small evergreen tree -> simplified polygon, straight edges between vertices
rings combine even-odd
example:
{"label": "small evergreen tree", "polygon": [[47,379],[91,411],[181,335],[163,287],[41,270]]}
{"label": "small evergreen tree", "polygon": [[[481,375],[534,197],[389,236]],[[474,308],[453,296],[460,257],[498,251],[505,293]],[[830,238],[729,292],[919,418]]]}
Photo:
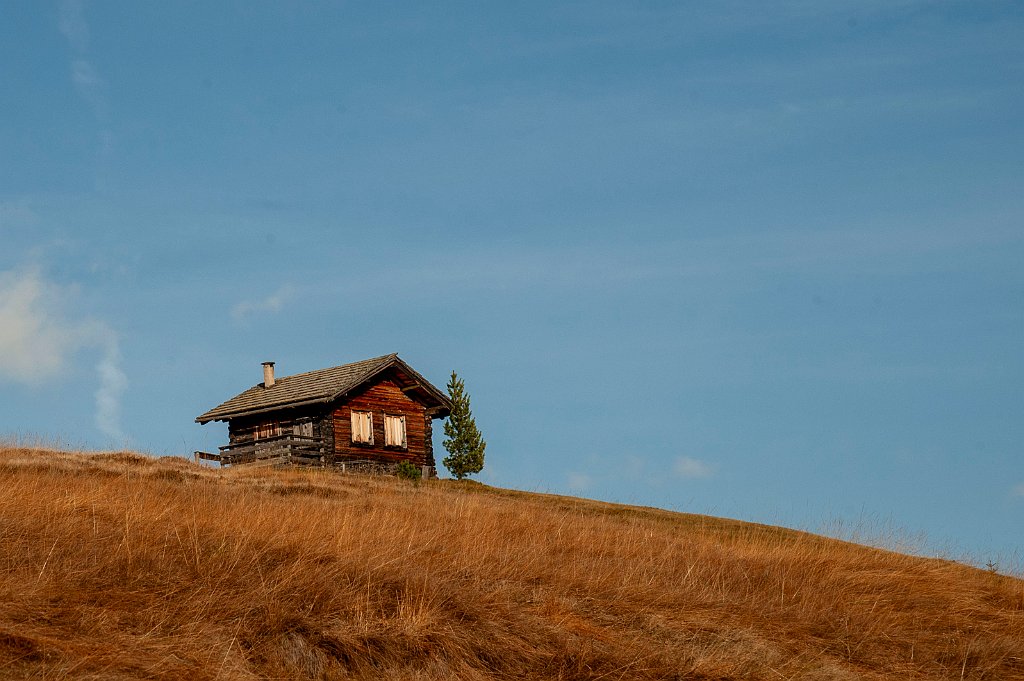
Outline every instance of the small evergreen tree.
{"label": "small evergreen tree", "polygon": [[396,476],[401,479],[410,481],[417,485],[422,477],[422,473],[421,469],[409,461],[403,459],[397,466],[395,470]]}
{"label": "small evergreen tree", "polygon": [[444,431],[447,439],[442,443],[450,455],[443,459],[443,465],[460,481],[466,476],[480,472],[484,464],[484,451],[486,446],[477,427],[470,408],[470,396],[465,391],[464,383],[453,370],[447,386],[448,393],[453,405],[451,413],[444,425]]}

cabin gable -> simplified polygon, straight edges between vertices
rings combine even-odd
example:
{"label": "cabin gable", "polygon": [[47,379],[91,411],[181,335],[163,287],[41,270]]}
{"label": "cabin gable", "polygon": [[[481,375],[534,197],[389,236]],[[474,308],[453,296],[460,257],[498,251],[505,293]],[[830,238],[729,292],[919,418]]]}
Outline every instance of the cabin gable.
{"label": "cabin gable", "polygon": [[[385,378],[367,387],[362,391],[335,404],[331,412],[335,460],[377,460],[391,462],[409,461],[418,466],[434,466],[431,419],[426,406],[411,397],[390,378]],[[366,438],[364,428],[369,421],[370,436]]]}

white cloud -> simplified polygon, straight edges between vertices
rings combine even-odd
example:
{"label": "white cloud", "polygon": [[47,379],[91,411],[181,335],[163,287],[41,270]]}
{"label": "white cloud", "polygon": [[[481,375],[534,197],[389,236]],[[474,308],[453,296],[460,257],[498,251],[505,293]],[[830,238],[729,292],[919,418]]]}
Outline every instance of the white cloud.
{"label": "white cloud", "polygon": [[64,302],[74,294],[74,289],[61,287],[46,280],[37,268],[24,270],[0,273],[0,379],[30,385],[59,379],[69,359],[81,350],[89,348],[100,351],[96,368],[99,378],[95,395],[95,419],[98,430],[112,438],[122,441],[125,437],[120,425],[120,400],[127,387],[127,379],[120,367],[120,354],[117,334],[105,323],[96,319],[73,320],[65,317]]}
{"label": "white cloud", "polygon": [[278,291],[267,297],[260,300],[239,302],[231,310],[232,317],[237,321],[244,321],[251,315],[259,313],[276,313],[281,311],[294,294],[291,286],[284,284]]}
{"label": "white cloud", "polygon": [[706,463],[697,459],[685,456],[677,457],[673,463],[672,470],[676,476],[684,479],[705,478],[710,477],[713,473],[712,467]]}
{"label": "white cloud", "polygon": [[126,437],[120,426],[121,399],[128,386],[128,379],[120,367],[121,358],[117,336],[108,328],[103,325],[102,344],[103,354],[97,366],[99,381],[95,394],[95,420],[98,429],[115,440],[124,441]]}
{"label": "white cloud", "polygon": [[58,289],[44,281],[36,269],[23,273],[8,272],[0,274],[0,375],[19,382],[33,384],[52,378],[62,371],[65,356],[77,345],[77,333],[47,313],[57,304],[60,294]]}
{"label": "white cloud", "polygon": [[593,478],[587,473],[573,471],[568,474],[568,488],[575,491],[581,491],[590,487],[593,483]]}

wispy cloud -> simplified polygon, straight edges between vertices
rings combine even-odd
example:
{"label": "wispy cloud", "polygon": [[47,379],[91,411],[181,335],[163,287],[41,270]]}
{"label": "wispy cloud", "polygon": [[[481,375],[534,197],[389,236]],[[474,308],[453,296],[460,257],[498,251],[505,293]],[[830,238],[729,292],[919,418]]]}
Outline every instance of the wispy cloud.
{"label": "wispy cloud", "polygon": [[84,18],[82,2],[78,0],[65,0],[61,5],[59,10],[58,25],[60,32],[66,37],[73,48],[78,52],[84,52],[88,49],[90,33],[88,26]]}
{"label": "wispy cloud", "polygon": [[[879,220],[870,224],[853,223],[826,230],[802,228],[749,231],[691,238],[673,235],[630,242],[607,236],[594,237],[592,242],[555,248],[492,246],[473,246],[459,251],[460,268],[442,266],[451,253],[433,252],[404,256],[387,281],[380,282],[353,270],[344,275],[322,270],[315,274],[337,293],[396,291],[416,287],[426,293],[432,286],[460,288],[479,292],[561,288],[579,291],[586,288],[605,289],[654,281],[722,282],[714,285],[720,292],[749,279],[783,272],[803,275],[843,273],[861,275],[902,275],[944,272],[960,261],[950,256],[972,254],[981,257],[1001,249],[1020,248],[1024,241],[1015,219],[1015,208],[969,211],[924,225],[903,225],[897,220]],[[372,305],[372,296],[361,295],[362,304],[351,295],[348,304]]]}
{"label": "wispy cloud", "polygon": [[234,306],[231,311],[232,318],[238,322],[244,321],[252,315],[262,313],[279,313],[293,296],[294,290],[290,285],[284,285],[272,294],[262,299],[241,301]]}
{"label": "wispy cloud", "polygon": [[1016,496],[1024,497],[1024,483],[1020,483],[1013,488],[1012,493]]}
{"label": "wispy cloud", "polygon": [[91,62],[88,58],[90,30],[84,16],[82,3],[78,0],[65,0],[60,7],[58,26],[61,33],[65,36],[75,55],[71,63],[72,82],[79,93],[91,106],[98,119],[104,117],[106,106],[105,96],[103,92],[104,82]]}
{"label": "wispy cloud", "polygon": [[90,62],[82,58],[72,60],[72,81],[80,95],[93,109],[99,119],[105,114],[106,102],[103,90],[104,82]]}
{"label": "wispy cloud", "polygon": [[567,479],[567,483],[570,490],[577,491],[582,491],[587,489],[592,486],[593,482],[592,476],[586,473],[573,471],[568,474]]}
{"label": "wispy cloud", "polygon": [[616,482],[627,480],[652,488],[664,489],[678,486],[680,480],[694,480],[712,478],[716,472],[713,464],[693,457],[679,456],[669,460],[628,453],[618,453],[613,457],[596,457],[591,459],[589,472],[581,471],[569,471],[566,476],[568,489],[575,492],[584,491],[598,485],[610,484],[613,477]]}
{"label": "wispy cloud", "polygon": [[64,0],[59,8],[58,29],[67,40],[72,52],[70,67],[72,84],[79,95],[89,106],[99,127],[95,181],[97,188],[101,188],[105,183],[103,178],[113,150],[113,135],[107,127],[108,111],[108,104],[106,92],[106,83],[89,57],[90,30],[85,18],[81,0]]}
{"label": "wispy cloud", "polygon": [[120,424],[120,404],[129,381],[120,367],[121,359],[117,334],[105,322],[94,319],[70,320],[65,313],[65,303],[74,293],[72,288],[61,287],[46,280],[37,268],[0,273],[0,379],[28,385],[36,385],[60,378],[69,359],[83,349],[99,350],[96,369],[99,377],[95,394],[95,420],[97,428],[106,435],[116,440],[123,440],[125,436]]}
{"label": "wispy cloud", "polygon": [[118,339],[115,333],[105,326],[101,325],[102,333],[99,339],[102,349],[102,355],[97,367],[99,381],[95,395],[95,418],[98,429],[115,440],[124,441],[126,437],[121,427],[120,415],[122,397],[128,386],[128,380],[121,367],[121,358]]}
{"label": "wispy cloud", "polygon": [[688,479],[707,478],[714,474],[713,468],[708,464],[698,459],[686,456],[682,456],[675,459],[672,466],[672,473],[679,478]]}

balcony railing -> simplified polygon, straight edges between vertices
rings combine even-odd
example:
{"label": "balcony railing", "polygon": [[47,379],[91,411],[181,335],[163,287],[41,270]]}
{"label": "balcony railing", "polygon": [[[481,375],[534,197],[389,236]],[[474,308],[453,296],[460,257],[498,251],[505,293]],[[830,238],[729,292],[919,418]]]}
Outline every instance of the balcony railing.
{"label": "balcony railing", "polygon": [[219,454],[195,451],[195,459],[219,462],[223,466],[249,465],[258,466],[281,464],[291,464],[320,466],[324,465],[324,458],[326,451],[324,440],[320,438],[290,434],[286,434],[226,445],[219,447]]}

